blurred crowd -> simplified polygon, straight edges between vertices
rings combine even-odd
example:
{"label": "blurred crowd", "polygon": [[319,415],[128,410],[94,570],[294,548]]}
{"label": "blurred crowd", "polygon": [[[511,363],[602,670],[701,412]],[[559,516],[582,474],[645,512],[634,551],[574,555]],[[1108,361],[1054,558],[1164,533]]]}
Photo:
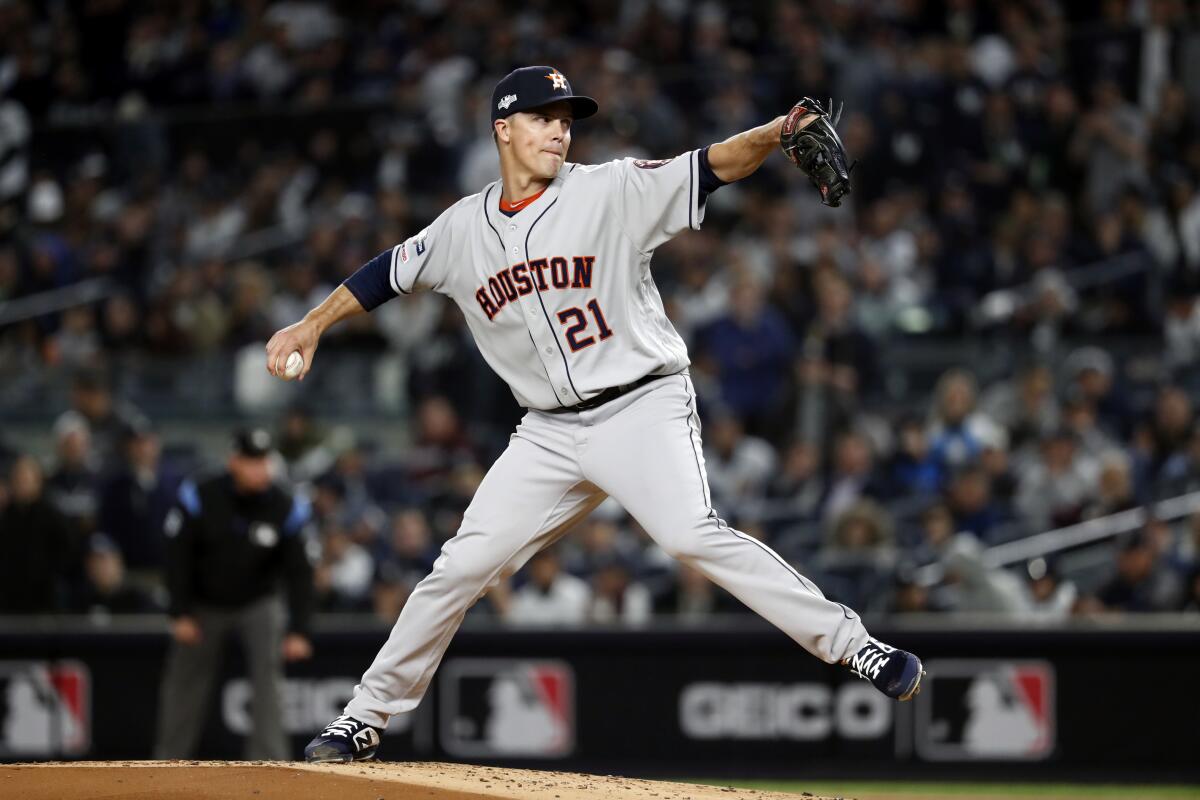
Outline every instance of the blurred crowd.
{"label": "blurred crowd", "polygon": [[[294,321],[360,265],[498,175],[485,104],[496,80],[517,64],[552,63],[600,103],[601,115],[575,125],[570,160],[586,163],[622,156],[665,157],[714,142],[781,114],[807,93],[845,102],[842,136],[856,163],[848,205],[828,210],[782,157],[710,197],[704,231],[682,235],[655,254],[655,282],[694,359],[714,504],[739,528],[768,542],[837,599],[869,612],[968,610],[1039,614],[1196,609],[1200,599],[1200,518],[1147,519],[1080,581],[1062,575],[1063,558],[1036,558],[1006,571],[989,567],[988,548],[1200,489],[1200,434],[1192,399],[1200,385],[1200,69],[1200,6],[1181,0],[1104,0],[1098,3],[899,0],[887,3],[475,2],[33,2],[0,1],[0,310],[101,278],[99,300],[0,323],[0,374],[71,371],[71,408],[53,422],[54,455],[7,452],[0,488],[0,538],[13,558],[0,559],[0,613],[61,609],[114,613],[161,608],[161,522],[190,463],[163,456],[169,414],[149,421],[111,381],[130,360],[258,352],[273,330]],[[313,375],[343,351],[403,354],[413,446],[393,453],[300,405],[279,419],[279,474],[312,494],[323,546],[315,578],[324,610],[372,611],[391,620],[456,523],[519,411],[476,354],[457,309],[437,297],[402,298],[327,335]],[[518,622],[643,621],[657,612],[695,618],[742,608],[695,573],[667,561],[619,508],[605,507],[473,611]],[[896,403],[880,356],[906,340],[991,343],[1021,352],[1017,368],[997,377],[965,366],[941,371],[935,386]]]}

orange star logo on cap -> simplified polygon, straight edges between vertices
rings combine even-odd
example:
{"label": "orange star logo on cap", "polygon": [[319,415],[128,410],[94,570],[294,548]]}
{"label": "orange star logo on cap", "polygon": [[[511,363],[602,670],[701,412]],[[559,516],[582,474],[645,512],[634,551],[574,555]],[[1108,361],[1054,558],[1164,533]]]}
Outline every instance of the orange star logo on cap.
{"label": "orange star logo on cap", "polygon": [[567,89],[566,77],[556,70],[554,70],[544,77],[552,81],[552,89]]}

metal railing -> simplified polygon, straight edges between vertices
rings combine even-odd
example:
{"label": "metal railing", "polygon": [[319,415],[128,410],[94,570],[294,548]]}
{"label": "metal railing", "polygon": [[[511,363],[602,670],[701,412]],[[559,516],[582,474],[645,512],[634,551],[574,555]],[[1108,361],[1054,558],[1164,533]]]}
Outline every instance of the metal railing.
{"label": "metal railing", "polygon": [[[980,565],[990,569],[1009,567],[1034,558],[1043,557],[1103,542],[1125,533],[1137,530],[1152,518],[1166,522],[1184,518],[1200,510],[1200,492],[1191,492],[1145,506],[1100,517],[987,548],[979,556]],[[933,585],[942,579],[945,570],[941,562],[923,566],[916,571],[916,580],[923,585]]]}

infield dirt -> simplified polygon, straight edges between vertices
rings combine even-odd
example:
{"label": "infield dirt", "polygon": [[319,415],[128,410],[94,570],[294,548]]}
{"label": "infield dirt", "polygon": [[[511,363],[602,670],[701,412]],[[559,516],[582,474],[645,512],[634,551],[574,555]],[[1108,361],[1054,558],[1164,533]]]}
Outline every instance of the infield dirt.
{"label": "infield dirt", "polygon": [[[797,800],[800,795],[725,787],[659,782],[614,777],[417,762],[314,765],[292,762],[156,762],[137,761],[22,764],[0,765],[0,798],[7,800],[72,800],[79,797],[109,800],[616,800]],[[808,795],[807,800],[829,800]]]}

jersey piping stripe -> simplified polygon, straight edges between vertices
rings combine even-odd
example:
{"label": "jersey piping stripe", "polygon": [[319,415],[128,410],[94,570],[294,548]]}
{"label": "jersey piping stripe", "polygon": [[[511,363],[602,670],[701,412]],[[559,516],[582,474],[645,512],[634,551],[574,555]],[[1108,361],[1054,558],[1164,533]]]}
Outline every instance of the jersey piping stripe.
{"label": "jersey piping stripe", "polygon": [[695,183],[694,176],[694,171],[696,154],[689,154],[689,195],[688,204],[689,228],[695,229],[693,221],[694,195],[694,187]]}
{"label": "jersey piping stripe", "polygon": [[[485,195],[483,206],[483,214],[485,221],[495,234],[503,257],[507,255],[506,254],[503,241],[498,232],[488,217],[488,204],[490,201],[490,193],[495,186],[489,188]],[[531,343],[533,346],[534,356],[542,365],[547,378],[547,382],[553,390],[553,381],[547,369],[537,354],[537,345],[532,336],[527,330]],[[560,407],[566,407],[558,397],[558,393],[554,392],[555,397]]]}
{"label": "jersey piping stripe", "polygon": [[[562,359],[568,382],[579,401],[583,402],[583,398],[574,385],[567,360],[557,333],[548,315],[540,292],[537,292],[538,301],[549,329]],[[525,249],[526,263],[529,263],[529,240],[533,229],[541,219],[557,202],[557,196],[531,224],[525,240]],[[558,392],[555,392],[557,400]]]}
{"label": "jersey piping stripe", "polygon": [[[711,499],[707,490],[707,480],[697,451],[696,436],[691,434],[698,434],[698,415],[692,403],[692,394],[686,376],[682,376],[685,390],[689,397],[687,405],[689,411],[688,422],[690,432],[689,436],[701,485],[702,496],[708,511],[707,516],[715,521],[719,528],[755,545],[761,549],[793,575],[808,592],[824,599],[824,595],[777,554],[766,545],[758,540],[732,528],[718,516],[711,504]],[[846,608],[842,606],[844,615]],[[697,421],[693,427],[693,420]]]}
{"label": "jersey piping stripe", "polygon": [[486,222],[496,236],[501,249],[502,254],[504,254],[504,245],[499,233],[491,222],[487,212],[488,204],[490,201],[490,193],[495,186],[494,185],[489,187],[485,195],[483,206],[483,216]]}
{"label": "jersey piping stripe", "polygon": [[[553,381],[545,365],[537,355],[537,345],[533,338],[531,333],[527,330],[527,334],[531,342],[533,348],[534,356],[542,366],[547,379],[547,383],[552,387],[553,385]],[[558,401],[560,407],[566,408],[565,404],[558,400],[557,393],[555,393],[556,401]]]}

